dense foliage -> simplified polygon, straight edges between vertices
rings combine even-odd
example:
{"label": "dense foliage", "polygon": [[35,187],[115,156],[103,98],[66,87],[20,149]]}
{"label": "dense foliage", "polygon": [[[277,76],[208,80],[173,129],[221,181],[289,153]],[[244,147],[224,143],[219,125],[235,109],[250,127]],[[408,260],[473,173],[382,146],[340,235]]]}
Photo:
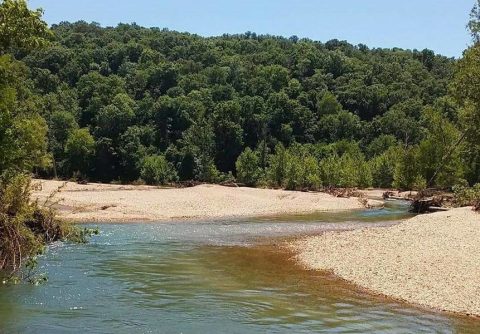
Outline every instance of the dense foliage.
{"label": "dense foliage", "polygon": [[56,218],[55,211],[30,199],[31,183],[29,174],[35,169],[44,169],[51,166],[51,156],[48,152],[48,143],[47,134],[49,130],[47,123],[38,111],[37,102],[40,97],[29,82],[29,68],[10,53],[15,51],[27,55],[36,47],[48,45],[47,37],[51,35],[45,22],[41,21],[41,11],[30,12],[24,1],[6,0],[0,3],[0,277],[3,282],[11,279],[15,280],[22,278],[35,279],[28,273],[35,267],[37,255],[43,252],[45,244],[57,240],[70,240],[82,243],[89,231],[83,231]]}
{"label": "dense foliage", "polygon": [[86,242],[86,237],[94,232],[87,229],[79,229],[68,223],[57,218],[54,211],[49,207],[30,200],[31,182],[30,177],[20,174],[15,174],[7,182],[4,178],[0,180],[0,271],[0,277],[4,280],[17,280],[21,278],[34,281],[38,280],[37,276],[31,274],[36,264],[36,256],[43,253],[45,244],[59,240],[66,240],[81,243]]}
{"label": "dense foliage", "polygon": [[160,155],[155,156],[149,156],[144,159],[141,170],[141,177],[147,184],[158,185],[158,184],[163,185],[177,180],[177,174],[171,163],[166,160],[164,156]]}
{"label": "dense foliage", "polygon": [[26,261],[30,269],[47,242],[60,239],[84,240],[86,233],[56,219],[53,211],[30,201],[30,172],[45,176],[128,182],[140,179],[150,184],[164,184],[181,180],[217,182],[236,180],[250,186],[266,186],[310,190],[328,187],[390,187],[413,189],[429,187],[454,188],[458,204],[479,206],[480,152],[480,0],[474,5],[468,25],[473,43],[459,61],[438,55],[429,50],[375,49],[336,40],[323,43],[294,36],[287,38],[249,33],[206,38],[191,34],[125,24],[104,28],[95,23],[63,22],[48,29],[40,10],[30,11],[25,0],[2,0],[0,4],[0,268],[15,272]]}
{"label": "dense foliage", "polygon": [[[36,163],[37,173],[46,176],[85,178],[89,180],[130,182],[143,178],[153,184],[192,179],[208,182],[220,182],[233,176],[246,185],[266,185],[296,189],[314,189],[331,186],[421,188],[432,186],[447,188],[460,184],[480,182],[477,98],[477,85],[470,87],[471,80],[478,80],[478,48],[475,43],[460,62],[438,55],[429,50],[375,49],[336,40],[324,43],[295,37],[286,38],[249,33],[206,38],[190,34],[126,24],[110,27],[80,21],[75,23],[63,22],[52,27],[48,46],[27,53],[24,46],[8,45],[17,61],[12,65],[10,56],[2,60],[0,68],[7,73],[11,65],[21,68],[24,78],[20,79],[22,94],[27,102],[24,111],[32,110],[41,115],[15,121],[32,123],[15,129],[36,128],[34,133],[11,133],[12,137],[47,134],[50,163]],[[475,42],[477,10],[475,6],[470,25]],[[18,150],[37,154],[44,151],[43,146],[30,150]],[[9,153],[0,159],[14,159],[16,155]],[[39,139],[34,145],[44,145]]]}
{"label": "dense foliage", "polygon": [[[75,175],[93,180],[130,182],[140,178],[147,157],[162,156],[173,166],[180,180],[220,181],[230,171],[246,184],[268,183],[289,188],[315,188],[319,185],[352,186],[395,186],[406,188],[428,185],[451,186],[465,176],[473,183],[479,178],[457,153],[435,179],[431,179],[446,152],[459,135],[457,127],[459,116],[457,102],[448,95],[448,85],[452,78],[455,61],[428,51],[407,51],[399,49],[370,49],[363,45],[354,46],[338,40],[321,43],[306,39],[259,36],[253,33],[208,38],[165,30],[121,24],[114,28],[102,28],[97,23],[63,23],[51,27],[54,35],[51,46],[26,55],[19,51],[15,54],[26,65],[29,79],[24,82],[35,99],[31,102],[48,124],[49,151],[53,157],[54,168],[42,170],[44,174],[69,178]],[[281,145],[285,148],[286,159],[293,159],[295,165],[276,166]],[[254,170],[246,171],[244,165],[255,165]],[[244,151],[243,161],[236,162]]]}
{"label": "dense foliage", "polygon": [[454,192],[455,204],[458,206],[473,206],[474,210],[480,211],[480,182],[472,187],[456,186],[453,188]]}

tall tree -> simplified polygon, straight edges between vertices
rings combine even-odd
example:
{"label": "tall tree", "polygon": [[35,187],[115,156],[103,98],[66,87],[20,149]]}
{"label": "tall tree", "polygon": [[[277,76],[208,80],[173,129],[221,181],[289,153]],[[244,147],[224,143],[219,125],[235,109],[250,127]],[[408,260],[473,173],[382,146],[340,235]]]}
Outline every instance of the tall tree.
{"label": "tall tree", "polygon": [[476,44],[480,42],[480,0],[477,0],[470,13],[470,19],[467,25],[467,27],[469,30],[471,34],[473,42]]}
{"label": "tall tree", "polygon": [[3,0],[0,4],[0,54],[8,53],[17,50],[25,50],[30,51],[35,48],[46,44],[48,39],[52,36],[46,23],[42,20],[43,10],[39,9],[32,11],[27,6],[27,1],[23,0]]}

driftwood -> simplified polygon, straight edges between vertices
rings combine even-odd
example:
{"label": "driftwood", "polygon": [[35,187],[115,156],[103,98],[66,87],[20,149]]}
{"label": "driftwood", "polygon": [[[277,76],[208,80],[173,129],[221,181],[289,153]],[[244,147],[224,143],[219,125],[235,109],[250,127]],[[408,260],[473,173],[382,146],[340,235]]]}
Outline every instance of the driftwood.
{"label": "driftwood", "polygon": [[347,198],[354,197],[363,197],[363,194],[355,188],[341,188],[331,187],[327,187],[323,189],[323,193],[324,192],[331,195],[335,197]]}
{"label": "driftwood", "polygon": [[187,181],[182,181],[176,182],[176,183],[172,185],[179,188],[187,188],[197,186],[203,184],[202,182],[191,180]]}
{"label": "driftwood", "polygon": [[430,212],[434,212],[449,211],[450,209],[451,208],[441,207],[432,206],[428,208],[429,213]]}
{"label": "driftwood", "polygon": [[417,213],[433,212],[442,211],[447,211],[451,207],[453,200],[452,194],[445,193],[444,191],[433,189],[426,189],[426,190],[419,192],[412,202],[411,207],[411,211]]}
{"label": "driftwood", "polygon": [[395,196],[395,192],[391,191],[387,191],[382,194],[383,199],[390,199],[388,198],[396,199],[394,198]]}

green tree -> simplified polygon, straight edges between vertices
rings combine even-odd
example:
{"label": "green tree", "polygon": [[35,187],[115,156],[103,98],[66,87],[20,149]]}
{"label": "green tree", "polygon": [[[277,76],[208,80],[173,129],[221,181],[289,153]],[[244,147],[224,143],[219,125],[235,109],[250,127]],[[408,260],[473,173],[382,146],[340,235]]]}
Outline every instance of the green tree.
{"label": "green tree", "polygon": [[78,125],[75,118],[73,114],[63,111],[53,111],[48,120],[49,151],[53,154],[54,162],[53,160],[55,170],[57,167],[57,162],[60,162],[59,169],[63,169],[62,162],[64,159],[65,148],[65,144],[70,134],[73,130],[78,129]]}
{"label": "green tree", "polygon": [[307,156],[303,161],[302,188],[306,188],[312,190],[317,190],[321,187],[320,170],[319,164],[316,158],[312,156]]}
{"label": "green tree", "polygon": [[373,186],[383,188],[391,188],[393,184],[394,180],[394,175],[398,161],[398,157],[403,153],[401,148],[397,146],[392,146],[381,154],[376,156],[369,161],[370,168],[372,175],[372,180]]}
{"label": "green tree", "polygon": [[144,159],[141,170],[141,177],[147,184],[154,185],[164,185],[170,182],[178,181],[178,177],[173,165],[166,160],[165,156],[161,155],[152,155],[154,156],[149,156]]}
{"label": "green tree", "polygon": [[325,186],[342,187],[356,187],[365,188],[371,186],[372,182],[372,175],[369,164],[365,160],[363,154],[360,152],[349,152],[347,151],[340,155],[341,152],[333,152],[320,161],[320,173],[322,182]]}
{"label": "green tree", "polygon": [[90,164],[95,152],[95,140],[87,128],[73,130],[70,134],[65,145],[66,164],[70,167],[68,168],[72,174],[76,172],[80,173],[84,178],[89,171]]}
{"label": "green tree", "polygon": [[79,101],[79,105],[81,109],[80,124],[81,126],[90,125],[94,119],[98,112],[98,111],[112,103],[113,100],[117,95],[125,92],[125,83],[124,79],[116,75],[112,75],[107,77],[95,71],[93,71],[81,76],[77,84],[77,88]]}
{"label": "green tree", "polygon": [[418,161],[419,151],[418,147],[410,147],[402,151],[398,157],[398,161],[395,168],[393,186],[396,188],[407,190],[423,190],[426,186],[426,179],[421,175],[421,171],[419,167]]}
{"label": "green tree", "polygon": [[137,180],[140,176],[141,165],[146,156],[155,154],[156,149],[154,145],[155,141],[155,134],[153,126],[141,126],[135,125],[128,128],[121,136],[118,151],[120,157],[121,179],[127,181]]}
{"label": "green tree", "polygon": [[287,170],[290,158],[291,158],[288,152],[282,144],[278,144],[275,148],[274,154],[270,155],[268,165],[267,174],[267,178],[269,182],[273,185],[282,187],[287,174]]}
{"label": "green tree", "polygon": [[[35,167],[46,167],[50,160],[47,154],[47,123],[37,112],[39,101],[29,88],[25,67],[10,55],[3,54],[20,51],[28,53],[35,47],[45,43],[45,36],[49,34],[47,26],[41,19],[41,10],[30,11],[23,0],[5,0],[0,3],[0,274],[5,282],[24,268],[34,269],[36,256],[42,253],[46,243],[58,240],[70,240],[85,243],[85,233],[57,219],[55,213],[52,209],[42,207],[35,201],[31,201],[31,177],[26,175]],[[36,279],[30,277],[31,282]]]}
{"label": "green tree", "polygon": [[0,56],[0,175],[8,170],[13,170],[21,172],[31,170],[35,167],[48,167],[50,159],[47,154],[47,143],[46,139],[47,131],[47,125],[44,119],[26,105],[27,101],[18,99],[18,95],[22,92],[21,82],[25,79],[24,67],[18,62],[13,60],[7,55],[5,56]]}
{"label": "green tree", "polygon": [[455,146],[461,136],[459,132],[455,127],[445,116],[435,109],[427,108],[424,112],[423,118],[426,125],[427,133],[425,139],[420,142],[419,149],[418,165],[429,186],[434,186],[445,188],[451,187],[461,182],[463,175],[463,171],[461,159],[461,151],[459,146]]}
{"label": "green tree", "polygon": [[455,73],[452,85],[454,95],[461,108],[460,113],[460,126],[461,136],[457,144],[463,146],[464,156],[464,164],[466,171],[466,177],[470,184],[474,184],[480,182],[480,68],[478,61],[480,58],[480,44],[476,44],[465,51],[463,58],[458,62]]}
{"label": "green tree", "polygon": [[397,139],[394,136],[390,135],[385,135],[383,134],[373,139],[366,149],[366,153],[368,157],[375,157],[381,155],[386,151],[392,147],[396,146],[398,143]]}
{"label": "green tree", "polygon": [[480,0],[477,0],[470,13],[470,19],[467,25],[467,27],[469,30],[471,34],[473,40],[475,44],[479,43],[480,41]]}
{"label": "green tree", "polygon": [[236,162],[237,180],[242,183],[248,186],[255,186],[261,178],[261,173],[260,162],[258,157],[256,153],[247,147],[238,158]]}
{"label": "green tree", "polygon": [[320,179],[320,171],[318,161],[305,150],[300,147],[293,146],[289,151],[290,159],[289,158],[284,183],[286,189],[293,190],[315,190],[319,188],[321,184]]}
{"label": "green tree", "polygon": [[[210,121],[202,120],[191,126],[184,134],[183,143],[185,154],[192,154],[194,158],[194,169],[193,173],[198,180],[206,182],[215,182],[218,178],[219,174],[214,162],[215,146],[213,127]],[[187,170],[183,172],[187,175]]]}
{"label": "green tree", "polygon": [[97,125],[95,132],[96,136],[114,139],[118,138],[131,124],[135,116],[135,110],[136,106],[135,101],[126,94],[118,94],[113,98],[112,103],[101,109],[97,115],[95,120]]}
{"label": "green tree", "polygon": [[[219,173],[235,172],[237,158],[247,147],[256,148],[262,169],[274,170],[266,157],[281,142],[291,159],[283,171],[281,180],[269,177],[273,185],[298,189],[316,188],[315,161],[324,167],[327,162],[340,166],[338,171],[331,170],[334,181],[319,178],[324,184],[365,186],[371,183],[370,172],[388,171],[384,184],[392,177],[390,157],[377,158],[401,142],[405,150],[425,142],[431,131],[423,118],[424,107],[431,106],[464,134],[467,125],[475,121],[472,102],[478,91],[467,100],[464,95],[475,88],[470,82],[475,82],[475,47],[459,63],[456,82],[452,85],[456,101],[447,96],[456,61],[428,50],[374,49],[337,40],[320,43],[313,41],[251,34],[227,35],[211,38],[129,24],[106,28],[94,23],[79,22],[73,23],[64,22],[53,26],[52,44],[30,53],[18,46],[11,48],[24,65],[14,93],[19,104],[8,108],[27,117],[36,112],[46,119],[49,127],[49,146],[59,167],[64,157],[62,147],[66,134],[78,127],[90,129],[94,135],[96,152],[89,177],[96,180],[109,181],[116,179],[128,181],[138,178],[144,156],[161,154],[176,167],[182,180],[191,179],[213,182],[220,180]],[[462,149],[461,164],[469,183],[478,179],[480,160],[472,129],[458,146]],[[447,157],[439,164],[436,152],[432,161],[427,159],[419,165],[423,177],[432,174],[432,164],[449,166]],[[59,168],[60,176],[68,176],[70,171]],[[365,156],[379,161],[366,165]],[[360,142],[354,145],[345,144],[344,140]],[[308,152],[299,156],[299,147]],[[314,178],[307,183],[305,173]]]}
{"label": "green tree", "polygon": [[317,138],[325,140],[329,142],[334,142],[342,140],[353,140],[359,137],[361,126],[359,117],[350,112],[343,110],[335,114],[329,114],[325,116],[321,117],[319,121]]}
{"label": "green tree", "polygon": [[215,110],[215,141],[216,145],[215,149],[216,153],[216,164],[220,171],[225,172],[234,171],[235,167],[235,162],[242,151],[243,147],[243,130],[240,124],[240,117],[241,107],[238,101],[234,100],[234,101],[223,102],[218,104]]}
{"label": "green tree", "polygon": [[3,0],[0,4],[0,55],[10,52],[17,49],[25,49],[30,51],[37,47],[42,46],[47,44],[47,40],[51,37],[51,32],[49,31],[47,23],[42,20],[43,10],[39,9],[32,11],[27,6],[27,1],[23,0]]}
{"label": "green tree", "polygon": [[320,161],[320,173],[323,186],[332,187],[339,186],[344,183],[342,180],[342,168],[339,156],[335,154],[333,155],[329,155]]}
{"label": "green tree", "polygon": [[335,95],[330,92],[326,91],[316,105],[317,113],[321,116],[333,114],[338,114],[342,109],[342,107],[335,96]]}

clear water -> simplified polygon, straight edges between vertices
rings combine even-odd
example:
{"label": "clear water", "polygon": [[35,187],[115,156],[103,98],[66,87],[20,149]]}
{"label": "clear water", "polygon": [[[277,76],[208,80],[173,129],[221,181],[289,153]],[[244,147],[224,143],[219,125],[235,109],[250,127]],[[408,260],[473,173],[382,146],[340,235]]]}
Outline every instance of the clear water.
{"label": "clear water", "polygon": [[100,225],[101,234],[85,245],[54,244],[41,261],[42,270],[48,273],[49,282],[41,286],[21,285],[0,288],[0,333],[294,333],[480,333],[480,322],[433,312],[365,294],[345,283],[326,274],[305,271],[295,265],[286,253],[279,251],[275,244],[279,238],[316,233],[329,229],[349,229],[368,225],[389,224],[407,216],[405,204],[392,204],[388,209],[302,216],[274,217],[251,220],[204,222],[114,225]]}

